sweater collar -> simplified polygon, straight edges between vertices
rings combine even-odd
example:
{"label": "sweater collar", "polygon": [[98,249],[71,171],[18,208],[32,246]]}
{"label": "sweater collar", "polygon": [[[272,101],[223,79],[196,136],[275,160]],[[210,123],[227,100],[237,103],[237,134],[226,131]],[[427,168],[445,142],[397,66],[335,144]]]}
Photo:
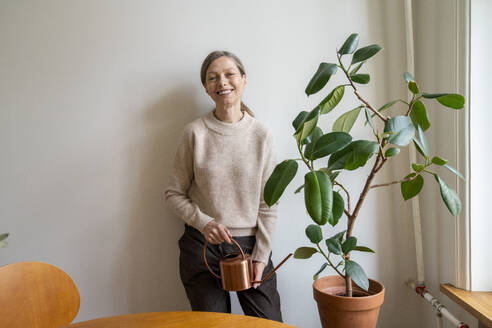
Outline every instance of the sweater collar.
{"label": "sweater collar", "polygon": [[250,126],[253,121],[253,117],[248,114],[245,110],[243,117],[240,121],[233,123],[229,123],[221,121],[216,118],[212,110],[203,117],[203,121],[208,128],[222,135],[234,135],[239,134],[247,130]]}

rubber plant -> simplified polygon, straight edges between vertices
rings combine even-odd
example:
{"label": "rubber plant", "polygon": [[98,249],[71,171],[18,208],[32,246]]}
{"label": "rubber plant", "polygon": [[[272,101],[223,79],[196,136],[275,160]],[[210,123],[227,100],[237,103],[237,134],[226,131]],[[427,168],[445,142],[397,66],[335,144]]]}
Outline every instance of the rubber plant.
{"label": "rubber plant", "polygon": [[[364,268],[349,258],[352,251],[375,253],[371,248],[358,244],[353,229],[367,194],[371,189],[400,183],[403,199],[407,200],[419,194],[424,184],[424,176],[434,179],[440,189],[441,197],[452,215],[457,216],[461,209],[460,200],[456,193],[438,174],[439,168],[443,167],[463,178],[457,170],[447,164],[447,160],[431,154],[425,135],[430,126],[424,101],[436,101],[446,107],[457,110],[464,107],[464,97],[458,94],[422,92],[412,75],[406,72],[403,77],[412,95],[408,100],[399,99],[391,101],[378,108],[370,104],[359,92],[358,85],[369,83],[371,75],[359,72],[366,62],[383,48],[375,43],[358,49],[359,35],[352,33],[336,53],[338,63],[321,63],[305,89],[307,97],[323,89],[333,75],[341,71],[348,83],[336,86],[311,112],[301,111],[293,121],[294,137],[300,157],[283,161],[275,167],[264,188],[264,200],[270,207],[277,202],[298,171],[298,162],[304,163],[308,170],[304,177],[304,184],[294,192],[298,193],[303,191],[306,210],[314,222],[304,230],[313,247],[300,247],[295,251],[294,258],[306,259],[317,253],[322,256],[324,263],[313,277],[314,281],[326,267],[331,267],[346,280],[346,296],[352,297],[352,281],[367,292],[369,284]],[[391,158],[397,156],[402,147],[414,147],[422,156],[419,162],[412,164],[413,171],[407,174],[400,180],[382,184],[373,184],[374,178]],[[333,123],[332,132],[325,133],[317,125],[320,118],[334,110],[348,90],[352,90],[360,105],[342,113]],[[355,203],[339,178],[341,173],[347,174],[366,165],[373,166]],[[364,118],[366,127],[372,130],[374,140],[355,140],[349,133],[360,115]],[[347,228],[324,240],[321,227],[327,223],[335,227],[344,214],[347,218]],[[386,110],[398,103],[403,104],[403,110],[396,116],[386,116]]]}
{"label": "rubber plant", "polygon": [[7,242],[4,240],[10,235],[7,233],[1,233],[0,236],[0,248],[6,247],[7,246]]}

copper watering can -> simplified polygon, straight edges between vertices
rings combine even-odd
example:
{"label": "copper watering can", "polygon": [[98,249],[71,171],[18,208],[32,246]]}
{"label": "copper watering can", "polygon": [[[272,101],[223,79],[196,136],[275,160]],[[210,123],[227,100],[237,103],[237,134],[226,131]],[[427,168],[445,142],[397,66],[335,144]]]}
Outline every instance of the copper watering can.
{"label": "copper watering can", "polygon": [[282,265],[292,256],[292,252],[285,258],[268,274],[260,281],[253,281],[253,274],[252,259],[250,254],[245,254],[240,245],[235,240],[231,238],[232,242],[238,247],[240,253],[233,253],[222,257],[219,262],[221,277],[212,271],[206,260],[206,249],[208,242],[206,241],[203,248],[203,258],[206,266],[213,276],[221,280],[223,289],[229,291],[242,291],[251,288],[254,283],[262,283],[266,280]]}

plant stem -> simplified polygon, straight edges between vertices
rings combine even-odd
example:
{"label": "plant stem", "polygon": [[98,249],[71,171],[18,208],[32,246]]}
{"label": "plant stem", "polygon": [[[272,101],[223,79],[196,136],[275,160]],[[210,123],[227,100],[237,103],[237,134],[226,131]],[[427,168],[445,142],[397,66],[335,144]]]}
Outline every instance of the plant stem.
{"label": "plant stem", "polygon": [[346,273],[345,277],[346,291],[346,296],[348,297],[352,297],[353,295],[352,284],[350,276]]}
{"label": "plant stem", "polygon": [[[349,192],[347,190],[343,185],[336,181],[334,181],[334,185],[335,184],[341,187],[342,189],[345,193],[347,197],[347,202],[348,212],[350,212],[351,211],[350,198]],[[346,215],[348,216],[351,214]]]}
{"label": "plant stem", "polygon": [[[347,227],[346,238],[351,237],[353,228],[359,211],[368,192],[372,181],[375,175],[382,167],[387,160],[384,156],[383,152],[383,148],[386,142],[378,137],[379,151],[375,162],[357,202],[354,211],[350,215],[350,211],[346,212],[348,218]],[[354,91],[354,93],[360,101],[385,123],[390,119],[383,115],[364,99],[362,97],[350,77],[349,73],[345,68],[341,60],[341,56],[337,53],[338,60],[340,65]],[[345,273],[346,297],[352,297],[352,280],[346,271]],[[350,251],[345,257],[347,261],[350,257]]]}
{"label": "plant stem", "polygon": [[375,175],[383,165],[385,161],[379,152],[376,160],[372,169],[367,179],[363,189],[360,195],[357,203],[353,213],[349,216],[347,233],[345,238],[349,238],[352,234],[353,227],[356,219],[361,207],[364,200],[370,188],[371,183]]}
{"label": "plant stem", "polygon": [[396,184],[411,180],[411,178],[406,178],[408,179],[397,180],[399,181],[394,181],[387,183],[382,184],[378,184],[370,186],[370,188],[375,188],[379,187],[388,186],[394,184]]}
{"label": "plant stem", "polygon": [[326,255],[320,246],[318,242],[316,245],[317,245],[318,249],[322,255],[326,258],[329,264],[340,276],[344,277],[344,276],[333,264],[329,258],[330,257]]}
{"label": "plant stem", "polygon": [[315,171],[314,170],[310,164],[309,163],[309,162],[305,157],[302,151],[301,142],[298,142],[298,149],[303,161],[304,161],[304,162],[311,171]]}
{"label": "plant stem", "polygon": [[423,172],[425,172],[434,176],[437,174],[435,173],[424,169]]}
{"label": "plant stem", "polygon": [[[346,238],[348,238],[352,235],[352,231],[359,211],[366,196],[370,188],[370,185],[375,175],[379,170],[382,166],[386,160],[382,156],[381,152],[379,152],[373,167],[367,179],[353,213],[350,215],[348,215],[348,227],[346,235]],[[352,297],[353,294],[352,289],[352,284],[350,276],[346,272],[345,279],[346,289],[346,293],[347,297]],[[350,260],[350,253],[347,253],[345,258]]]}
{"label": "plant stem", "polygon": [[415,93],[412,97],[412,99],[409,104],[409,108],[405,115],[405,116],[409,116],[413,107],[413,105],[415,101]]}
{"label": "plant stem", "polygon": [[359,93],[357,88],[354,84],[349,75],[349,73],[345,68],[341,60],[341,56],[337,53],[338,60],[342,69],[346,76],[349,81],[350,84],[354,90],[354,93],[360,101],[364,103],[370,110],[382,120],[387,123],[388,119],[388,118],[384,116],[380,113],[362,97]]}

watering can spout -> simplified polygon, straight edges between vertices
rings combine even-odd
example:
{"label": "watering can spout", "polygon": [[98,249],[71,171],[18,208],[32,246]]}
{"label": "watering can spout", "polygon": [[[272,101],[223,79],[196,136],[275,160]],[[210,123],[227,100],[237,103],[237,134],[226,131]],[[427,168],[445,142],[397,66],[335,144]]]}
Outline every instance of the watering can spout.
{"label": "watering can spout", "polygon": [[252,283],[262,283],[273,275],[277,269],[287,261],[293,254],[291,253],[289,253],[275,268],[260,281],[252,281]]}

